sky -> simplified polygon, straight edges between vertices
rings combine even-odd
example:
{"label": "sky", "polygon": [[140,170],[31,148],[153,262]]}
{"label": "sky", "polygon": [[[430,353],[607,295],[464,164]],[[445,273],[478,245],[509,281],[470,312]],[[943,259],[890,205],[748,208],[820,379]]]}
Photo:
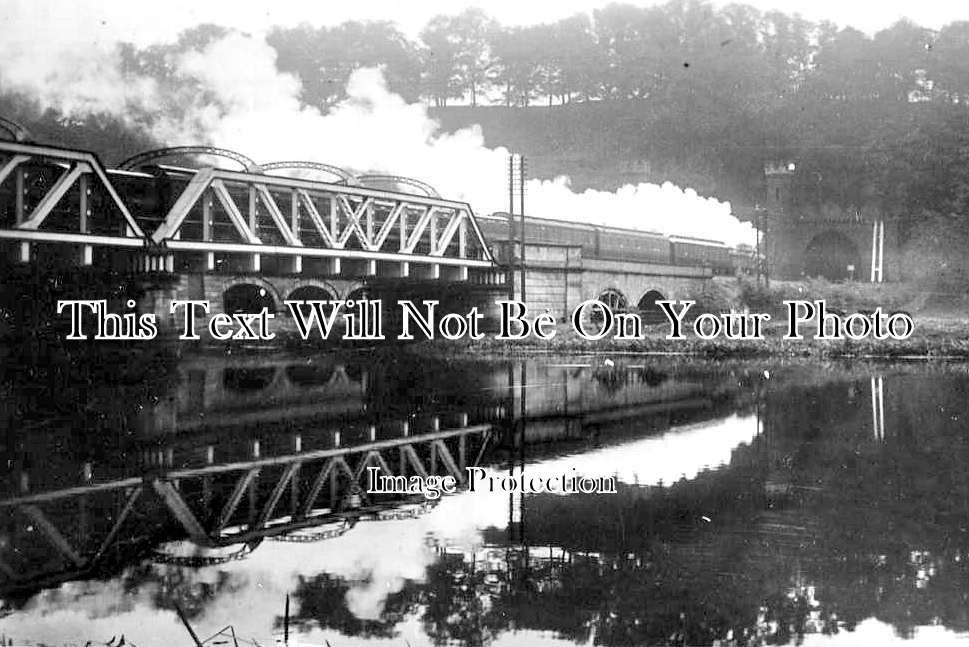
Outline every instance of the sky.
{"label": "sky", "polygon": [[[79,0],[72,2],[53,0],[4,0],[0,9],[0,26],[12,15],[25,11],[43,15],[56,33],[70,26],[80,29],[79,37],[118,39],[119,32],[128,40],[141,45],[170,39],[184,28],[204,22],[213,22],[259,34],[272,25],[292,25],[306,22],[316,25],[336,24],[351,19],[375,20],[386,19],[396,22],[410,35],[415,35],[429,18],[439,13],[456,13],[466,6],[479,6],[504,24],[530,24],[550,21],[608,4],[608,0],[557,0],[553,3],[515,0],[358,0],[351,2],[336,2],[332,0],[245,0],[167,0],[163,3],[133,3],[128,0]],[[902,17],[907,17],[924,26],[935,28],[954,20],[969,20],[969,4],[951,0],[886,0],[855,2],[843,0],[745,0],[749,4],[764,10],[777,9],[791,13],[796,12],[811,20],[830,20],[840,25],[850,25],[870,33],[890,25]],[[629,0],[631,4],[646,6],[659,3],[654,0]],[[715,4],[728,4],[719,0]]]}

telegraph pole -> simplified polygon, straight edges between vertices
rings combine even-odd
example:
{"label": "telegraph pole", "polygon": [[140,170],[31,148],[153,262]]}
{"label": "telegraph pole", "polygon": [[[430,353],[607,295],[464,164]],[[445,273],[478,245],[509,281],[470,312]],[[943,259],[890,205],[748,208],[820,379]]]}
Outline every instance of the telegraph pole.
{"label": "telegraph pole", "polygon": [[769,264],[767,244],[767,236],[768,208],[760,205],[755,205],[753,222],[756,229],[756,242],[755,259],[756,281],[758,285],[763,281],[765,287],[769,287]]}
{"label": "telegraph pole", "polygon": [[769,217],[768,209],[763,209],[761,216],[761,236],[763,236],[763,247],[764,255],[763,260],[764,266],[763,270],[764,276],[764,283],[766,288],[770,289],[769,264],[769,252],[767,248],[768,244],[767,229]]}
{"label": "telegraph pole", "polygon": [[513,230],[516,201],[516,196],[518,200],[519,230],[519,274],[521,301],[526,302],[525,273],[526,260],[525,241],[525,194],[526,160],[523,154],[512,154],[509,158],[509,225]]}

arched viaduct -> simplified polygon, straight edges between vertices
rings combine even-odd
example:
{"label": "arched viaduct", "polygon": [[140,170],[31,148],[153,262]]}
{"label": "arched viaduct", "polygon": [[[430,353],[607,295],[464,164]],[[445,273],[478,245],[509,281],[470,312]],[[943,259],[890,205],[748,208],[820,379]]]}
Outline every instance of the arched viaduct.
{"label": "arched viaduct", "polygon": [[[703,293],[713,275],[710,267],[694,266],[681,266],[647,262],[619,261],[584,257],[580,246],[526,245],[525,300],[531,312],[549,311],[559,321],[567,321],[575,308],[588,299],[600,299],[616,312],[640,312],[648,316],[660,314],[655,304],[656,299],[695,299]],[[521,273],[513,269],[509,283],[513,284],[516,298],[521,298]]]}

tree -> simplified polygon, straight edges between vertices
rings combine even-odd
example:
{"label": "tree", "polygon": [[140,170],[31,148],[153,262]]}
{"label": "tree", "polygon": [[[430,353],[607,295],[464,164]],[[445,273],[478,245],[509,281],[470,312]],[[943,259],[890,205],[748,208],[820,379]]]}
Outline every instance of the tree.
{"label": "tree", "polygon": [[562,104],[569,103],[576,94],[585,99],[598,96],[600,91],[598,72],[603,66],[603,60],[595,42],[594,33],[590,17],[586,14],[577,14],[552,24],[540,44],[547,47],[548,64],[550,71],[545,90],[550,96],[557,96]]}
{"label": "tree", "polygon": [[421,39],[428,48],[433,61],[434,69],[428,71],[439,101],[444,91],[444,100],[453,95],[451,88],[457,86],[469,94],[471,105],[476,107],[480,92],[486,88],[489,74],[493,65],[489,44],[493,33],[497,28],[497,23],[478,8],[470,8],[455,16],[440,15],[433,18],[421,33]]}
{"label": "tree", "polygon": [[860,31],[850,28],[834,32],[831,25],[822,25],[819,35],[819,46],[812,72],[804,86],[812,100],[846,102],[851,100],[879,98],[879,91],[876,82],[878,74],[875,50],[870,39]]}
{"label": "tree", "polygon": [[947,24],[938,32],[927,61],[927,77],[932,82],[934,93],[950,101],[965,104],[969,98],[969,21],[961,21]]}
{"label": "tree", "polygon": [[779,11],[770,11],[765,14],[760,21],[764,47],[763,52],[770,70],[769,80],[778,97],[788,98],[795,93],[802,83],[810,67],[814,50],[811,44],[813,26],[798,15],[791,16]]}
{"label": "tree", "polygon": [[904,102],[923,96],[926,89],[925,75],[934,36],[930,30],[918,26],[907,20],[900,20],[890,27],[875,34],[872,44],[872,52],[876,62],[875,69],[876,74],[875,81],[878,95],[881,99]]}
{"label": "tree", "polygon": [[280,70],[296,74],[303,83],[303,100],[312,105],[326,107],[345,98],[346,81],[355,70],[365,67],[379,67],[383,69],[390,90],[410,101],[416,100],[420,93],[421,62],[417,46],[406,38],[393,23],[386,21],[359,22],[349,21],[331,28],[324,27],[316,29],[304,24],[294,28],[277,28],[269,34],[267,40],[278,52],[277,66]]}
{"label": "tree", "polygon": [[420,36],[426,48],[422,51],[423,83],[424,93],[431,98],[437,107],[445,107],[449,99],[461,97],[463,84],[459,69],[459,46],[452,37],[449,29],[451,18],[444,16],[435,16],[423,29]]}
{"label": "tree", "polygon": [[549,76],[548,67],[543,67],[535,40],[548,34],[544,27],[514,27],[494,34],[492,47],[497,65],[494,79],[503,89],[503,94],[506,105],[513,106],[527,107],[535,96],[544,88]]}
{"label": "tree", "polygon": [[603,83],[603,98],[622,99],[647,97],[664,83],[675,68],[680,39],[665,7],[641,8],[626,4],[612,4],[594,12],[595,37],[605,63],[600,73]]}

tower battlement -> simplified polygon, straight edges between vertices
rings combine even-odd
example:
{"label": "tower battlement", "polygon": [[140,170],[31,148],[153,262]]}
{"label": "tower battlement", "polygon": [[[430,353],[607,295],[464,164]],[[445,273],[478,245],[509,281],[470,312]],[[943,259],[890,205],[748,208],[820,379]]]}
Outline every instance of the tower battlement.
{"label": "tower battlement", "polygon": [[796,169],[796,165],[792,162],[767,162],[764,166],[764,171],[766,176],[786,176],[793,175]]}

